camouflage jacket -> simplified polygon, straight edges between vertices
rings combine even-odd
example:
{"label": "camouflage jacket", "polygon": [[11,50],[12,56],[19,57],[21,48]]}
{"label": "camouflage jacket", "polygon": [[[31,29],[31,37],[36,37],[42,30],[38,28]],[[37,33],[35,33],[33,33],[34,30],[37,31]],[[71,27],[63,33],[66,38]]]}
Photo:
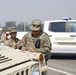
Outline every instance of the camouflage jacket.
{"label": "camouflage jacket", "polygon": [[[47,34],[44,32],[43,32],[39,35],[35,37],[31,35],[33,34],[30,32],[27,33],[27,35],[26,33],[22,39],[23,42],[24,40],[24,44],[28,51],[31,47],[32,47],[36,49],[37,51],[38,52],[43,53],[50,52],[51,48],[51,42],[49,37],[48,34]],[[37,43],[41,45],[38,47],[39,46],[36,47],[35,45],[38,39],[39,40],[41,41]]]}
{"label": "camouflage jacket", "polygon": [[[17,45],[18,42],[20,41],[17,37],[15,41],[10,37],[9,39],[4,42],[4,44],[10,47],[17,49],[18,47],[17,48],[18,43]],[[16,44],[16,45],[13,45],[13,43],[16,43]]]}

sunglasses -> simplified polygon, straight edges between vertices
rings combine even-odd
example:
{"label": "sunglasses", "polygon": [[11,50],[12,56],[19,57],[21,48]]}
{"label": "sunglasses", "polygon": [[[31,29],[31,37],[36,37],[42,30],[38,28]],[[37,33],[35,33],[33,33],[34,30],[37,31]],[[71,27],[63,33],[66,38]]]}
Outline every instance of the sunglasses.
{"label": "sunglasses", "polygon": [[41,25],[37,25],[33,24],[33,27],[39,28],[40,26]]}
{"label": "sunglasses", "polygon": [[37,31],[32,31],[35,32],[39,32]]}

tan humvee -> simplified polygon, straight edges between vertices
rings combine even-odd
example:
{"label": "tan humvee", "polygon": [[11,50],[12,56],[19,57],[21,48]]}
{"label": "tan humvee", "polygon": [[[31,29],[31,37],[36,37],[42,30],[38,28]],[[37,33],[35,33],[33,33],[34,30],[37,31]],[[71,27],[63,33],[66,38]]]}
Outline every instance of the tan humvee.
{"label": "tan humvee", "polygon": [[1,46],[0,44],[0,75],[42,75],[42,72],[46,70],[47,68],[47,66],[46,65],[42,66],[42,63],[44,63],[44,57],[41,53],[37,53],[23,52],[19,50],[16,50],[10,47],[6,46],[2,44]]}

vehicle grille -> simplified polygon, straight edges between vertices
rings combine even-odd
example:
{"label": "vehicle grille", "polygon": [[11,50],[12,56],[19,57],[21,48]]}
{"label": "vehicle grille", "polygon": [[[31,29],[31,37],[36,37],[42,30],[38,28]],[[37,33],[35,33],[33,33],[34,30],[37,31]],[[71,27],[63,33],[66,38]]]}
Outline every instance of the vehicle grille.
{"label": "vehicle grille", "polygon": [[29,73],[30,69],[21,69],[23,70],[16,71],[12,73],[8,74],[9,75],[30,75],[30,71]]}

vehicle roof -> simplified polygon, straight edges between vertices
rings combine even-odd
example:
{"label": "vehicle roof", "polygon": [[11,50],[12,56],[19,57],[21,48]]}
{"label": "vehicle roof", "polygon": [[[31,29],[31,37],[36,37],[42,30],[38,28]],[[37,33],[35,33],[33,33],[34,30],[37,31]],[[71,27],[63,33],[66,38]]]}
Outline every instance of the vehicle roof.
{"label": "vehicle roof", "polygon": [[47,20],[49,21],[44,21],[47,22],[76,22],[76,20]]}

